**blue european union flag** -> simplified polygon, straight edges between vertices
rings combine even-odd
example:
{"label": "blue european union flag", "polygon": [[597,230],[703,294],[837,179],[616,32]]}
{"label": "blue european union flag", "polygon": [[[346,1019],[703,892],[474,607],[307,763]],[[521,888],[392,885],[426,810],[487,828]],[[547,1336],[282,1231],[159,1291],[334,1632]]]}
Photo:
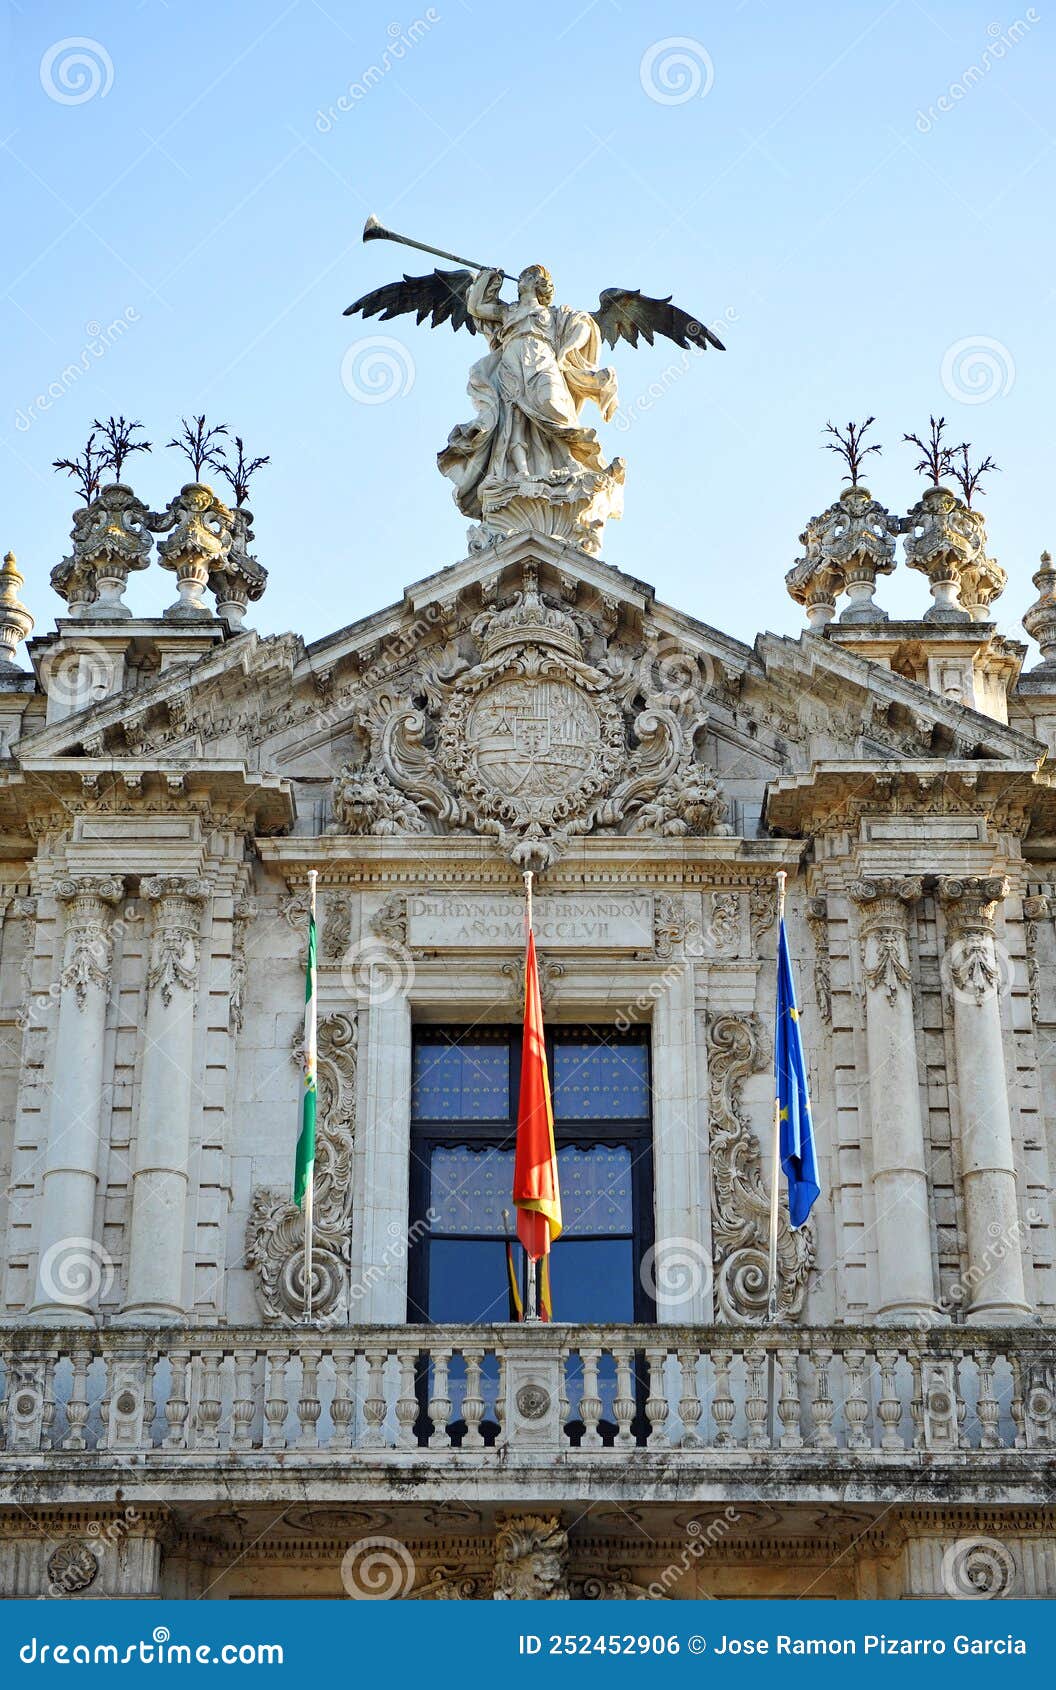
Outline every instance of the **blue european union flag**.
{"label": "blue european union flag", "polygon": [[778,1103],[781,1164],[787,1177],[789,1213],[792,1227],[804,1225],[820,1192],[806,1066],[785,923],[782,917],[779,930],[775,1059],[776,1096]]}

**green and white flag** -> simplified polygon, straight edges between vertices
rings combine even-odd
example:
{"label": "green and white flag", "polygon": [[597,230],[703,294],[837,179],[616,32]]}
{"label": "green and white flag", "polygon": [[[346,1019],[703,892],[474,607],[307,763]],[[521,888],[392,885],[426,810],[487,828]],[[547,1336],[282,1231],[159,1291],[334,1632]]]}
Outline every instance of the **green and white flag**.
{"label": "green and white flag", "polygon": [[311,1198],[316,1146],[317,1080],[317,997],[316,872],[309,873],[310,894],[309,911],[308,946],[305,986],[305,1011],[303,1049],[303,1085],[300,1132],[297,1141],[293,1192],[294,1202],[306,1211],[306,1272],[310,1263]]}

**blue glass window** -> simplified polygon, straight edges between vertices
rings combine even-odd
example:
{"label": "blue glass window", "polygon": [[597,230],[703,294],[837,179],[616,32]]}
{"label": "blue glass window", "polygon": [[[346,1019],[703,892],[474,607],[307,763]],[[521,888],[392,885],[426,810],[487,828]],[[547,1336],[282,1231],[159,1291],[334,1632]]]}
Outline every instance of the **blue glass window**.
{"label": "blue glass window", "polygon": [[554,1046],[553,1070],[555,1118],[562,1120],[646,1120],[650,1115],[649,1101],[648,1048],[643,1042],[605,1044],[596,1039],[572,1041],[557,1037]]}
{"label": "blue glass window", "polygon": [[506,1121],[510,1113],[510,1048],[507,1042],[464,1042],[456,1044],[445,1040],[420,1040],[415,1045],[412,1097],[412,1113],[417,1120]]}

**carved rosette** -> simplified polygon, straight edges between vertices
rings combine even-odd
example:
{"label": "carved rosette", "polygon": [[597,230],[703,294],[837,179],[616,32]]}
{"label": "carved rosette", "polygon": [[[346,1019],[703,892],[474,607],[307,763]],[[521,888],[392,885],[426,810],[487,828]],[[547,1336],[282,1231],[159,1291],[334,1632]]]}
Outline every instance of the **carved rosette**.
{"label": "carved rosette", "polygon": [[[768,1287],[769,1196],[763,1181],[760,1144],[740,1101],[745,1078],[764,1067],[766,1056],[762,1024],[756,1016],[721,1015],[708,1020],[708,1048],[712,1229],[718,1319],[724,1323],[757,1325],[766,1319]],[[779,1312],[787,1319],[800,1315],[815,1258],[814,1223],[792,1230],[785,1211],[781,1213],[778,1236]]]}
{"label": "carved rosette", "polygon": [[113,907],[123,895],[124,881],[114,876],[76,876],[60,879],[55,888],[55,897],[67,905],[65,958],[60,983],[63,992],[72,991],[79,1008],[83,1010],[90,988],[97,989],[105,995],[109,993],[113,951],[111,929]]}
{"label": "carved rosette", "polygon": [[921,878],[881,876],[854,882],[849,888],[849,896],[859,909],[859,937],[862,949],[864,975],[868,989],[883,992],[889,1004],[895,1003],[899,990],[910,989],[912,977],[909,949],[909,907],[919,899],[923,890]]}
{"label": "carved rosette", "polygon": [[945,913],[948,936],[951,942],[948,957],[949,976],[954,991],[980,1005],[999,988],[1001,977],[994,942],[994,923],[998,905],[1010,892],[1009,880],[1001,876],[947,879],[940,880],[939,895]]}
{"label": "carved rosette", "polygon": [[[318,1025],[318,1105],[313,1210],[313,1271],[312,1304],[317,1319],[335,1318],[347,1304],[349,1295],[349,1254],[352,1212],[352,1161],[355,1129],[356,1053],[357,1027],[352,1017],[335,1013],[321,1016]],[[246,1238],[246,1265],[256,1270],[258,1295],[266,1321],[290,1325],[304,1317],[304,1216],[285,1190],[258,1187],[253,1194]],[[302,1067],[302,1050],[299,1036],[290,1055]]]}
{"label": "carved rosette", "polygon": [[147,995],[159,992],[165,1006],[170,1007],[176,987],[192,993],[197,983],[200,961],[200,929],[202,906],[209,892],[208,883],[197,878],[182,876],[152,876],[141,880],[140,894],[155,906],[147,978]]}

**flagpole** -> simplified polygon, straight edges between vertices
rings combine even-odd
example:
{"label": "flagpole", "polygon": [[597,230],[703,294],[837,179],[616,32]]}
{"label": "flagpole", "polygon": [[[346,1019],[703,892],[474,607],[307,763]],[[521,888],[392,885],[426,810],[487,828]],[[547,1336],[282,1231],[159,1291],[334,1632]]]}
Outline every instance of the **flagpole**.
{"label": "flagpole", "polygon": [[[314,1160],[309,1170],[304,1202],[304,1317],[306,1325],[310,1325],[312,1318],[313,1236],[314,1187]],[[313,982],[310,1017],[306,1033],[305,1062],[310,1063],[313,1074],[316,1066],[316,1050],[317,998],[314,980]],[[311,869],[308,874],[309,892],[310,924],[314,928],[316,920],[316,897],[317,871]]]}
{"label": "flagpole", "polygon": [[[531,1258],[526,1251],[526,1275],[524,1317],[524,1324],[539,1322],[538,1309],[538,1263]],[[531,935],[533,923],[533,871],[526,869],[523,873],[526,899],[526,952],[528,939]]]}
{"label": "flagpole", "polygon": [[[774,1324],[778,1314],[778,1248],[780,1173],[780,1102],[776,1074],[773,1122],[772,1172],[770,1198],[769,1256],[767,1323]],[[780,957],[780,934],[785,908],[786,871],[777,871],[777,926]],[[777,1045],[777,1030],[775,1026],[775,1052]]]}

